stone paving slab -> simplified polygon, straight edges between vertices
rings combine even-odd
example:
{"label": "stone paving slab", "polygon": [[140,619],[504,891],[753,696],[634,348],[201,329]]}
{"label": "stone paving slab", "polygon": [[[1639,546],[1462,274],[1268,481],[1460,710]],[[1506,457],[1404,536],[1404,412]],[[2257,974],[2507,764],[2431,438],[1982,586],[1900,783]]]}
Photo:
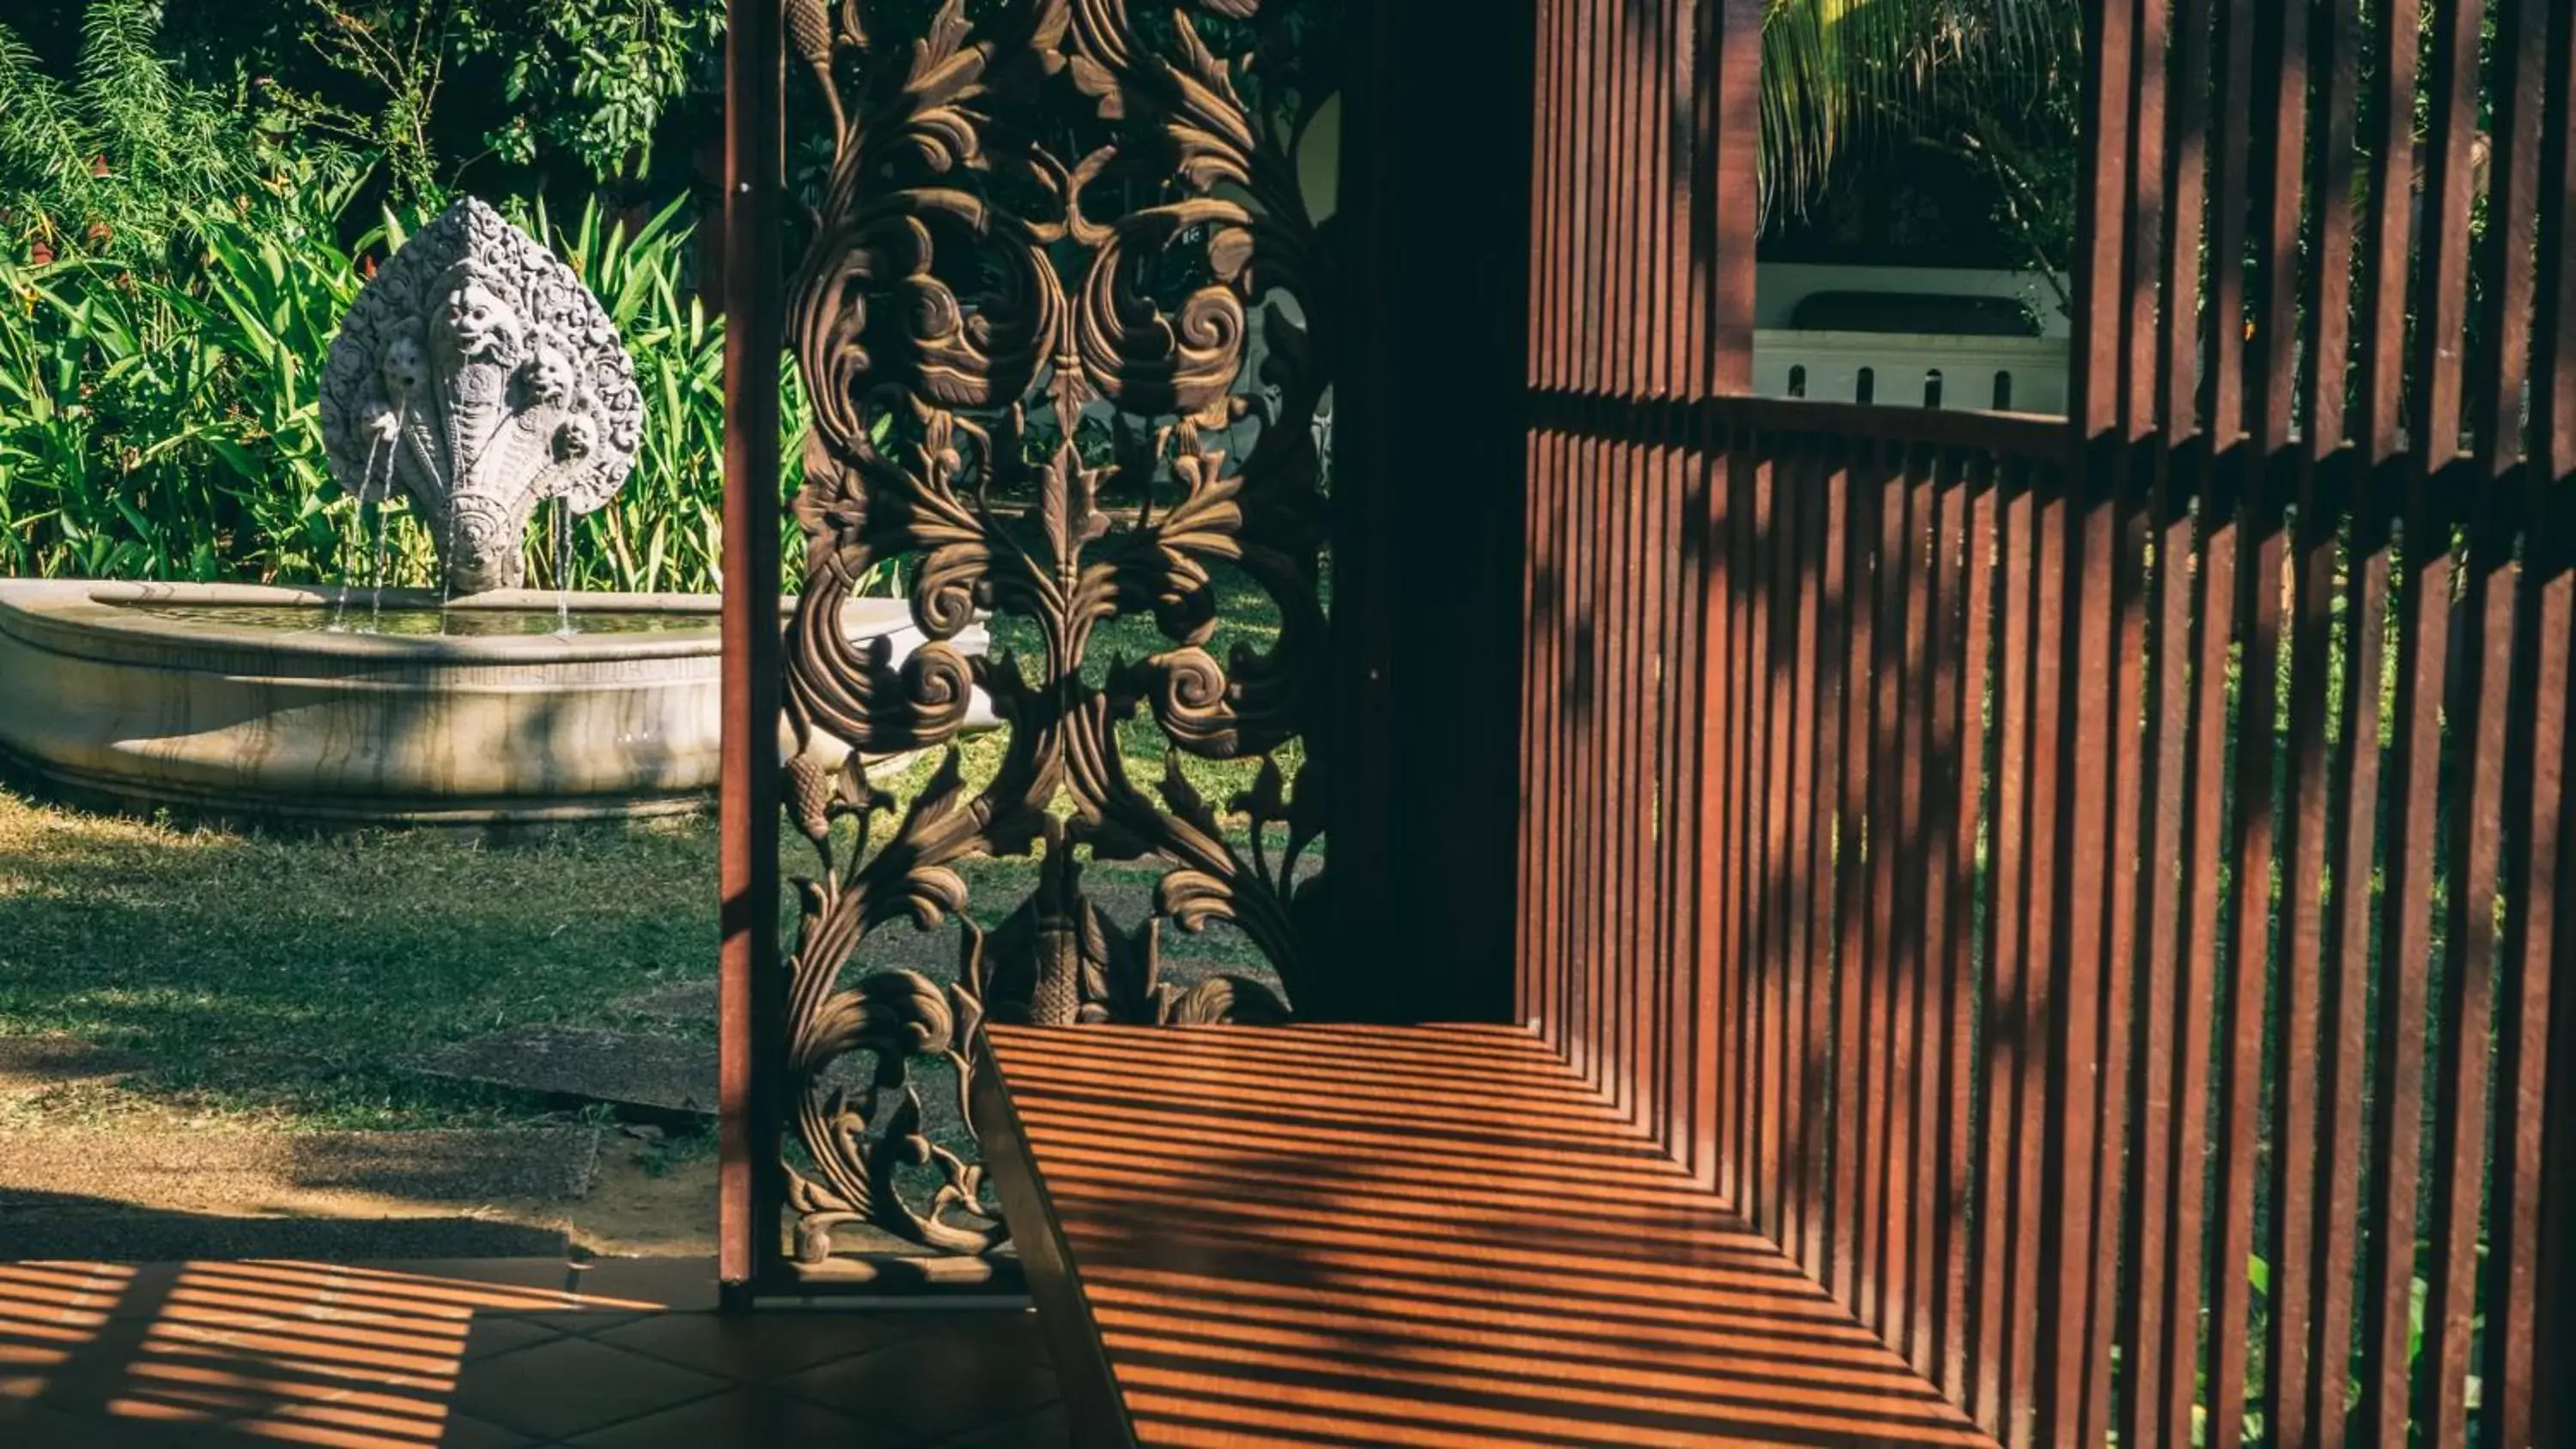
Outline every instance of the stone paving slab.
{"label": "stone paving slab", "polygon": [[718,1052],[713,1042],[562,1026],[528,1026],[462,1042],[414,1060],[408,1066],[425,1073],[560,1097],[575,1098],[664,1113],[713,1116],[717,1106]]}

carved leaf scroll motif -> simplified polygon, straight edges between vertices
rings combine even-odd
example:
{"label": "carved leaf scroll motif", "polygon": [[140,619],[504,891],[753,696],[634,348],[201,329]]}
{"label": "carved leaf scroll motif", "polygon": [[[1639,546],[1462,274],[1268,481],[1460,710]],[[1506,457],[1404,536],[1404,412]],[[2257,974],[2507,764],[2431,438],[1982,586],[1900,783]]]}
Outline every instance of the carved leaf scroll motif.
{"label": "carved leaf scroll motif", "polygon": [[[1321,485],[1314,421],[1324,393],[1321,252],[1295,180],[1292,124],[1244,99],[1246,69],[1285,47],[1283,5],[1223,0],[1149,12],[1115,0],[1013,0],[986,10],[947,0],[918,41],[898,48],[857,1],[789,0],[790,29],[802,65],[826,85],[837,150],[814,241],[794,283],[789,329],[815,413],[795,515],[806,539],[805,576],[788,648],[789,802],[817,857],[790,963],[787,1054],[798,1148],[787,1164],[798,1261],[827,1259],[835,1229],[859,1223],[937,1253],[989,1253],[1005,1241],[976,1166],[927,1129],[919,1068],[943,1062],[963,1081],[982,1022],[1277,1020],[1287,1006],[1260,981],[1219,975],[1184,988],[1163,978],[1162,931],[1228,921],[1261,950],[1293,999],[1304,975],[1323,876],[1313,867],[1324,762],[1311,736],[1325,623],[1320,595]],[[898,668],[836,627],[844,601],[886,560],[899,561],[925,642]],[[957,935],[955,976],[851,965],[864,938],[894,921]],[[989,933],[969,914],[964,860],[1037,856],[1037,889]],[[1082,857],[1158,864],[1150,914],[1124,926],[1081,888]],[[1224,615],[1221,577],[1264,594],[1279,614],[1276,640],[1212,651]],[[999,763],[973,787],[956,739],[979,686],[1007,728]],[[900,807],[868,779],[859,757],[944,750],[936,775]],[[1178,762],[1259,760],[1254,786],[1221,803],[1201,798]],[[1122,619],[1150,619],[1158,644],[1141,658],[1094,657],[1095,634]],[[1132,779],[1117,730],[1149,720],[1165,751],[1159,779]],[[1022,651],[969,658],[949,641],[986,614]]]}

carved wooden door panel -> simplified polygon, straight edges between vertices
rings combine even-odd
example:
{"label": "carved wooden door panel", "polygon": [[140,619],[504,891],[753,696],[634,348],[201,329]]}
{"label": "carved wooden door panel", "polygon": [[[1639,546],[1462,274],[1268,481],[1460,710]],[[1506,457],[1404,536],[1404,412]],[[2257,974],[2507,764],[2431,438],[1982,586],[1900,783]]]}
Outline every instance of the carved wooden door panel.
{"label": "carved wooden door panel", "polygon": [[[789,305],[789,336],[814,413],[794,515],[806,546],[787,647],[787,807],[814,852],[788,971],[781,1166],[797,1272],[813,1282],[848,1276],[853,1251],[988,1256],[1004,1244],[962,1116],[972,1037],[985,1020],[1186,1022],[1283,1018],[1313,955],[1323,760],[1312,738],[1324,630],[1322,494],[1315,418],[1325,393],[1324,256],[1297,185],[1294,146],[1329,87],[1314,63],[1315,6],[1223,0],[1133,11],[1123,0],[949,1],[901,32],[904,6],[788,0],[785,30],[835,133],[829,183]],[[1187,932],[1224,922],[1271,970],[1166,979],[1165,923]],[[906,656],[848,640],[842,610],[893,576],[924,641]],[[1096,859],[1152,880],[1123,915],[1085,891],[1083,867]],[[995,642],[979,655],[960,642],[980,622]],[[1016,877],[1017,904],[977,894]],[[969,734],[988,702],[996,735]]]}

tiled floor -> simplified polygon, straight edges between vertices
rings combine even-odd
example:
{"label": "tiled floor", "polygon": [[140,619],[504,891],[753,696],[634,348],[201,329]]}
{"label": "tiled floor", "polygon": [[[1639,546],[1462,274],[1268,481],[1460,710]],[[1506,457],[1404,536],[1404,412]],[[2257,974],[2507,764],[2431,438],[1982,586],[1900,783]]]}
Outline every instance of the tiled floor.
{"label": "tiled floor", "polygon": [[700,1260],[601,1260],[580,1268],[547,1259],[343,1265],[275,1261],[166,1264],[0,1263],[0,1444],[15,1449],[305,1445],[476,1449],[555,1445],[624,1449],[815,1445],[917,1449],[1055,1449],[1067,1442],[1053,1375],[1031,1313],[980,1309],[780,1310],[741,1318],[714,1314],[712,1265]]}

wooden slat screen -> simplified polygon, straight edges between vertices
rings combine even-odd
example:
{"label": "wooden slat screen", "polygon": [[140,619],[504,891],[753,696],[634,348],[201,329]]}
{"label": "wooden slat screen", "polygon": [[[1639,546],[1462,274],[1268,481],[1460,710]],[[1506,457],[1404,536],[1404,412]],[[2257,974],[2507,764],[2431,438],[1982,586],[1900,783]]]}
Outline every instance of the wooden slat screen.
{"label": "wooden slat screen", "polygon": [[1532,281],[1520,1007],[1588,1078],[1991,1431],[2013,1445],[2576,1444],[2568,1382],[2576,1340],[2576,853],[2564,848],[2576,631],[2576,6],[2553,0],[2092,0],[2074,416],[2060,421],[1747,399],[1740,394],[1750,250],[1750,43],[1760,7],[1691,0],[1551,0],[1541,7]]}

